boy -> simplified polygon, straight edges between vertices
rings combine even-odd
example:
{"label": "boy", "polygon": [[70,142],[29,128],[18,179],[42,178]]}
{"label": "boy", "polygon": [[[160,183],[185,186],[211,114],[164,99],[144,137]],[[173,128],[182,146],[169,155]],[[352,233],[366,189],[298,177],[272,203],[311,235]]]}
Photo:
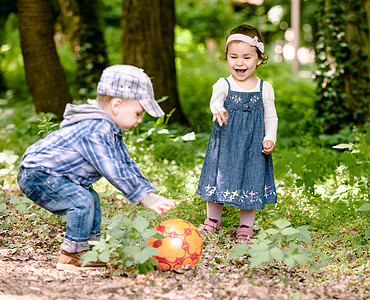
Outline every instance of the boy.
{"label": "boy", "polygon": [[97,268],[106,266],[101,262],[91,262],[82,268],[81,255],[90,249],[89,240],[99,240],[100,234],[101,213],[99,196],[90,186],[103,176],[132,202],[137,202],[163,216],[175,205],[174,200],[165,198],[156,194],[149,181],[141,174],[138,166],[129,156],[128,149],[122,139],[122,131],[128,130],[141,122],[144,110],[153,117],[162,117],[164,113],[155,100],[153,89],[150,79],[145,73],[136,67],[125,65],[114,65],[104,70],[97,87],[97,104],[91,105],[87,104],[77,105],[67,104],[64,119],[60,125],[60,129],[51,133],[45,138],[30,146],[22,157],[17,180],[19,186],[26,196],[42,207],[58,215],[67,215],[66,232],[61,248],[61,252],[57,266],[58,270],[69,270],[87,268]]}

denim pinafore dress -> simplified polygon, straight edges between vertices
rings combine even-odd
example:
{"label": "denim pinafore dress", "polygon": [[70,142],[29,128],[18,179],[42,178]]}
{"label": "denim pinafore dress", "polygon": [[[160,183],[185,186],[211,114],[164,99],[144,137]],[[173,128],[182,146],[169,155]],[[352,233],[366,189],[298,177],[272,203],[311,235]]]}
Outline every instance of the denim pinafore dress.
{"label": "denim pinafore dress", "polygon": [[264,134],[264,109],[262,95],[263,83],[261,79],[259,92],[244,92],[232,91],[226,78],[229,87],[224,106],[228,113],[228,123],[220,127],[215,120],[211,133],[196,193],[201,196],[202,200],[221,204],[225,204],[243,209],[263,209],[265,204],[273,204],[277,202],[277,197],[273,173],[272,156],[262,154]]}

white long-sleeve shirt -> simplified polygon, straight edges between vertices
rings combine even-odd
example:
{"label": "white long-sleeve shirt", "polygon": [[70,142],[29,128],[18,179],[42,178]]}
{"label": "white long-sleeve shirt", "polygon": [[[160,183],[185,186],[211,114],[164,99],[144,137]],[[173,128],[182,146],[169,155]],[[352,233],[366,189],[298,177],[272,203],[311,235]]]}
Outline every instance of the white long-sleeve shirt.
{"label": "white long-sleeve shirt", "polygon": [[[262,95],[264,108],[264,112],[265,134],[264,141],[269,140],[276,144],[276,136],[278,124],[278,119],[275,107],[274,99],[275,101],[274,91],[272,86],[269,82],[263,81],[263,88]],[[215,114],[218,112],[225,110],[224,106],[224,102],[228,94],[229,87],[227,83],[225,78],[220,78],[213,86],[213,91],[212,96],[210,102],[210,108],[212,113]],[[260,78],[258,78],[258,81],[255,87],[251,90],[246,90],[240,87],[235,81],[231,75],[226,79],[229,81],[231,90],[241,92],[258,92],[260,87]]]}

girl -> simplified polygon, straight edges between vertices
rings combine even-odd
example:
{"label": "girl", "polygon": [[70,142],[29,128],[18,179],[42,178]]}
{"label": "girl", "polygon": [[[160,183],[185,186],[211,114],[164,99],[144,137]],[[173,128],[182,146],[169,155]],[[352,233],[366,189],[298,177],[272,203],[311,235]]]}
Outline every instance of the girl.
{"label": "girl", "polygon": [[197,192],[203,200],[207,201],[207,218],[201,228],[204,232],[217,231],[221,228],[221,216],[224,203],[225,204],[240,208],[240,225],[237,231],[237,241],[248,242],[253,234],[253,226],[257,209],[263,209],[265,204],[273,204],[277,202],[277,198],[274,181],[272,159],[271,154],[275,148],[277,125],[277,117],[274,102],[274,92],[271,84],[260,79],[254,75],[256,68],[267,60],[262,36],[258,29],[247,25],[241,25],[228,32],[225,52],[229,70],[231,74],[228,78],[220,78],[214,85],[210,104],[214,122],[201,174]]}

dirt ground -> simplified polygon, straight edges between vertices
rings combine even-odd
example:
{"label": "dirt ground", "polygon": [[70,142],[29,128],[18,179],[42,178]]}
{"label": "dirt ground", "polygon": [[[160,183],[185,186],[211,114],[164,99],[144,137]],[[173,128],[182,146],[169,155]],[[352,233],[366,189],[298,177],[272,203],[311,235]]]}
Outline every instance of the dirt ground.
{"label": "dirt ground", "polygon": [[51,237],[55,232],[50,228],[47,232],[21,234],[17,229],[0,230],[0,300],[20,299],[24,300],[49,299],[275,299],[279,300],[292,299],[370,299],[369,288],[369,268],[365,269],[357,274],[353,272],[332,274],[332,272],[306,270],[302,268],[292,269],[277,265],[253,270],[249,269],[245,258],[237,262],[229,262],[227,258],[217,254],[217,241],[208,240],[205,244],[201,259],[195,266],[188,266],[180,270],[164,272],[159,270],[146,274],[118,276],[114,276],[108,271],[58,271],[55,267],[58,257],[58,246]]}

